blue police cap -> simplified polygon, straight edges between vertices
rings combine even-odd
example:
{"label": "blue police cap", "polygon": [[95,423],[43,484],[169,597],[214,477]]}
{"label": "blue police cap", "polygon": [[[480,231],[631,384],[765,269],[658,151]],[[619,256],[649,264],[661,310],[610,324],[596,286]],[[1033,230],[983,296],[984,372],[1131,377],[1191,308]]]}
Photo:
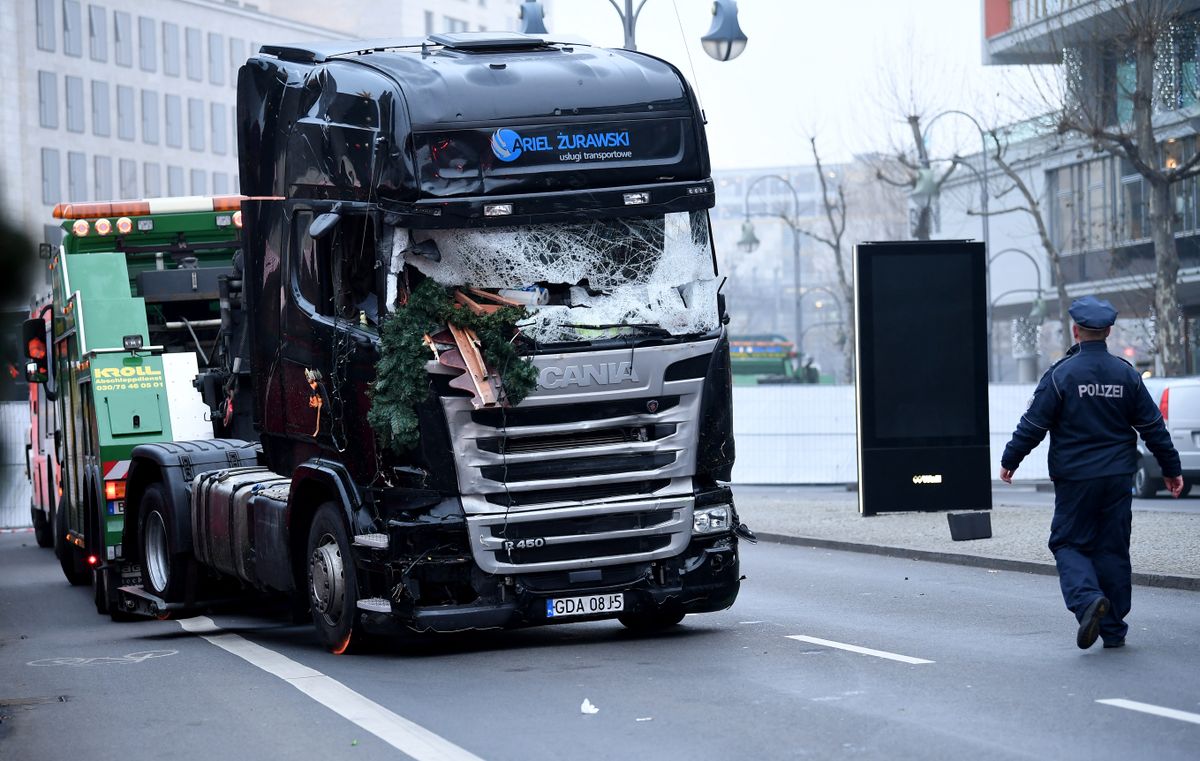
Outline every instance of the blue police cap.
{"label": "blue police cap", "polygon": [[1093,296],[1085,296],[1075,300],[1069,309],[1069,313],[1075,323],[1085,328],[1097,330],[1108,328],[1113,325],[1118,313],[1109,301],[1097,299]]}

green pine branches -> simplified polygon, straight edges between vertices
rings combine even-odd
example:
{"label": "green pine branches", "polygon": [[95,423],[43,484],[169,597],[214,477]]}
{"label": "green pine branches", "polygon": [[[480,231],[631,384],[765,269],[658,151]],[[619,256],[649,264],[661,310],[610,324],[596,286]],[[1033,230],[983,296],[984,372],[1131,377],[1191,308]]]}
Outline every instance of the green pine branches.
{"label": "green pine branches", "polygon": [[372,404],[368,414],[368,421],[377,434],[396,452],[401,453],[413,448],[419,440],[416,406],[428,396],[429,382],[424,365],[431,355],[423,339],[449,323],[476,331],[487,365],[500,373],[504,396],[511,406],[519,403],[535,388],[537,373],[533,365],[520,357],[511,341],[516,332],[515,323],[526,316],[524,308],[505,308],[488,315],[477,315],[465,308],[456,308],[448,291],[431,279],[425,279],[412,291],[406,304],[384,321],[380,335],[380,358],[376,366],[376,378],[371,387]]}

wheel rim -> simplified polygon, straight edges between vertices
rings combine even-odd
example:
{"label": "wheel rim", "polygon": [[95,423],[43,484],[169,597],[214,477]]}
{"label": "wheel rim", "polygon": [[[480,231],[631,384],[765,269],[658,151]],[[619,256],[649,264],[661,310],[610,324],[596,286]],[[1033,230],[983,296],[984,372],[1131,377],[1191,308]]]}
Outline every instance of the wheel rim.
{"label": "wheel rim", "polygon": [[146,569],[153,589],[160,593],[166,591],[169,581],[169,564],[165,524],[160,513],[153,511],[148,518],[145,530],[145,554]]}
{"label": "wheel rim", "polygon": [[1143,492],[1146,482],[1146,473],[1144,468],[1140,468],[1135,472],[1134,479],[1134,493],[1139,495]]}
{"label": "wheel rim", "polygon": [[310,558],[310,595],[315,611],[321,615],[329,625],[336,625],[341,616],[345,590],[344,568],[340,551],[336,539],[327,533],[321,536]]}

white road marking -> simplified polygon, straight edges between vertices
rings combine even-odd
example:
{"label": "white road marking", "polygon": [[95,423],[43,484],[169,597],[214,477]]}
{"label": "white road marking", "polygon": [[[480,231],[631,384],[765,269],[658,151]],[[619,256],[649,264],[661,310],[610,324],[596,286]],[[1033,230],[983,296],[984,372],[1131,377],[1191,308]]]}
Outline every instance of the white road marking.
{"label": "white road marking", "polygon": [[1200,714],[1183,711],[1125,699],[1102,699],[1095,701],[1098,703],[1159,716],[1197,724],[1200,724]]}
{"label": "white road marking", "polygon": [[787,638],[810,643],[876,657],[912,664],[930,664],[934,661],[907,656],[858,646],[804,635],[787,635]]}
{"label": "white road marking", "polygon": [[200,616],[177,621],[185,631],[198,634],[211,643],[288,683],[322,705],[347,719],[417,761],[483,761],[476,756],[415,723],[374,702],[318,671],[234,634],[225,632],[208,617]]}

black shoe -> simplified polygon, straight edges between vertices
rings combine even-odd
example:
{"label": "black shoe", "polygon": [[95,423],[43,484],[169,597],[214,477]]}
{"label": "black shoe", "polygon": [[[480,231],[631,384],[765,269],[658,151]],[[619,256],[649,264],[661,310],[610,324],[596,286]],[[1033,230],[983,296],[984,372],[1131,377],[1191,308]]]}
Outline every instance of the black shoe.
{"label": "black shoe", "polygon": [[1103,644],[1103,648],[1120,648],[1125,646],[1125,639],[1124,637],[1112,640],[1105,640]]}
{"label": "black shoe", "polygon": [[1099,635],[1101,621],[1110,609],[1110,601],[1102,596],[1095,599],[1085,610],[1081,618],[1077,636],[1077,646],[1081,649],[1088,649],[1094,644]]}

